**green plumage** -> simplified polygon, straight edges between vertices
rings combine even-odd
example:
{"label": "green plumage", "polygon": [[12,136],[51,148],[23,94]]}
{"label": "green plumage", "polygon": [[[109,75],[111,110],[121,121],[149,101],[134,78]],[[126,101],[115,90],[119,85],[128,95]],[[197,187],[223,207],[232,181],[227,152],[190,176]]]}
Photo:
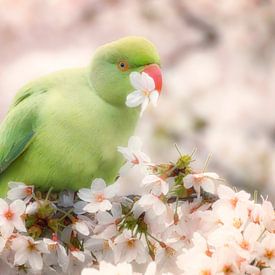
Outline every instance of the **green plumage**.
{"label": "green plumage", "polygon": [[[9,111],[4,120],[0,125],[0,195],[5,196],[9,181],[20,181],[30,185],[34,185],[43,190],[47,190],[51,187],[60,190],[67,188],[77,190],[82,187],[89,186],[93,178],[99,177],[103,178],[109,183],[113,182],[122,163],[123,159],[117,151],[117,146],[126,144],[128,139],[133,133],[139,117],[139,108],[128,108],[125,104],[126,97],[133,89],[130,84],[129,75],[132,71],[140,71],[148,64],[159,63],[159,56],[154,46],[147,40],[137,37],[128,37],[100,47],[96,52],[90,65],[84,68],[64,70],[39,79],[28,84],[20,90],[15,98]],[[128,71],[122,71],[117,67],[120,61],[125,61],[129,66]]]}

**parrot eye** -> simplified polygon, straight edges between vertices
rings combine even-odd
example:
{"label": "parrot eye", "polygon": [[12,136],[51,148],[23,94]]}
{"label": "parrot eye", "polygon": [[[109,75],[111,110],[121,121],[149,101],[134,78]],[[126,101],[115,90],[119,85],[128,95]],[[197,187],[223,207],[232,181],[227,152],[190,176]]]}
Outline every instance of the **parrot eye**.
{"label": "parrot eye", "polygon": [[128,70],[129,69],[129,65],[127,61],[120,61],[117,65],[117,66],[119,70],[124,72]]}

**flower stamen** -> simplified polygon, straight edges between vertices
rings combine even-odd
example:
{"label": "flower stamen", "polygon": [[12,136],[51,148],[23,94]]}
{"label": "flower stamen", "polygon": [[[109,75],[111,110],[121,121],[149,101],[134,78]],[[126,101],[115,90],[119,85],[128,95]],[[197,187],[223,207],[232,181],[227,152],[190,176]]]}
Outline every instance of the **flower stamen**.
{"label": "flower stamen", "polygon": [[12,220],[14,216],[14,214],[9,208],[4,214],[5,218],[8,220]]}
{"label": "flower stamen", "polygon": [[96,200],[97,202],[101,202],[105,200],[104,194],[101,193],[96,195]]}

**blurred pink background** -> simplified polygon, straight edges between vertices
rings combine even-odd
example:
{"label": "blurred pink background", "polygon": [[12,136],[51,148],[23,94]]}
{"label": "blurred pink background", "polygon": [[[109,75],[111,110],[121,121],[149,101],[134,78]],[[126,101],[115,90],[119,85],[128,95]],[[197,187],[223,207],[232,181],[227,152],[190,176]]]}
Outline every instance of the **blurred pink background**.
{"label": "blurred pink background", "polygon": [[223,0],[216,1],[208,0],[187,1],[179,0],[103,0],[99,1],[87,0],[0,0],[0,120],[2,120],[14,95],[21,86],[34,78],[62,68],[87,65],[90,61],[93,51],[100,45],[126,35],[142,35],[153,41],[158,48],[161,56],[165,82],[164,90],[157,109],[152,108],[144,114],[136,133],[143,138],[146,150],[155,162],[175,160],[178,156],[173,143],[177,143],[183,152],[190,153],[195,147],[199,150],[196,155],[197,166],[202,168],[208,155],[212,155],[208,170],[214,170],[233,184],[251,191],[258,189],[262,193],[275,197],[275,50],[275,5],[273,1],[263,0],[241,0],[237,1]]}

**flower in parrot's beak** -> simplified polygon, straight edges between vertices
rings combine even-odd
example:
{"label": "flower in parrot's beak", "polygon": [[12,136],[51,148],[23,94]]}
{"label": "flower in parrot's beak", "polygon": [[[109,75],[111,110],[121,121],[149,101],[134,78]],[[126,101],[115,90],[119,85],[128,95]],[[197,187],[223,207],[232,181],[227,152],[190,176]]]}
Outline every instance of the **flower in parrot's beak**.
{"label": "flower in parrot's beak", "polygon": [[135,91],[131,93],[127,96],[126,103],[127,106],[132,108],[141,105],[141,111],[140,115],[142,115],[145,110],[150,102],[152,102],[153,106],[156,107],[160,92],[162,84],[162,79],[160,70],[157,65],[151,65],[146,67],[141,73],[135,72],[130,73],[130,81],[132,85],[135,89]]}

